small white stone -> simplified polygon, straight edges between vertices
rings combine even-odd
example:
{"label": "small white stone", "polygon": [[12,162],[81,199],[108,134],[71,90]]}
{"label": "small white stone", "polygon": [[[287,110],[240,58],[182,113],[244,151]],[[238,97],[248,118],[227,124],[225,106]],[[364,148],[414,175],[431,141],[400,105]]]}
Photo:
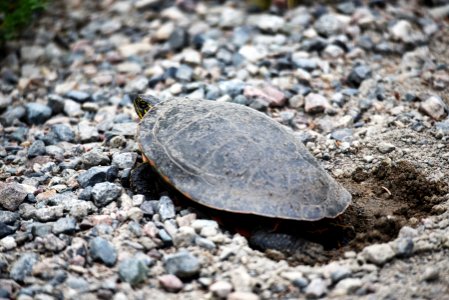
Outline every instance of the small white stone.
{"label": "small white stone", "polygon": [[17,247],[17,245],[14,238],[12,236],[8,236],[1,239],[0,244],[0,246],[6,250],[11,250]]}
{"label": "small white stone", "polygon": [[361,254],[364,259],[377,265],[382,265],[386,262],[393,258],[395,254],[392,248],[389,244],[373,244],[375,245],[371,245],[364,248]]}
{"label": "small white stone", "polygon": [[212,293],[220,298],[226,298],[232,290],[233,287],[232,286],[229,282],[225,281],[217,281],[210,286],[209,289]]}

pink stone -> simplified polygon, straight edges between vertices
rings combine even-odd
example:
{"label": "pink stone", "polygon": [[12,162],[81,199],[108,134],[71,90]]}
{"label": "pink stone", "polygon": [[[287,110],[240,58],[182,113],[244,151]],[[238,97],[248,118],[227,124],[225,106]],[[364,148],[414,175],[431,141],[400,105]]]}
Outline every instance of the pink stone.
{"label": "pink stone", "polygon": [[166,274],[168,275],[163,275],[158,277],[159,282],[166,291],[171,292],[178,292],[183,288],[183,284],[181,280],[177,277],[176,276],[171,274]]}
{"label": "pink stone", "polygon": [[282,106],[285,104],[286,98],[283,92],[282,92],[275,88],[270,86],[266,86],[261,88],[249,86],[247,86],[244,90],[244,95],[249,98],[258,98],[262,99],[267,102],[268,106]]}

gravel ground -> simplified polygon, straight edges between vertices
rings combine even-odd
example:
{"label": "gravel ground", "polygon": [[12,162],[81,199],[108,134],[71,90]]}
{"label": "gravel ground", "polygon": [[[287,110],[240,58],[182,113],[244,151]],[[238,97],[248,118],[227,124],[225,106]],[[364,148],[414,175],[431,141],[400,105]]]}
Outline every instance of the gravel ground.
{"label": "gravel ground", "polygon": [[[303,6],[284,12],[274,10],[261,14],[247,14],[243,1],[189,3],[183,0],[178,7],[169,1],[147,0],[125,1],[91,1],[71,0],[53,4],[21,40],[10,42],[0,65],[0,299],[216,299],[232,300],[325,298],[342,299],[449,299],[449,148],[448,89],[449,81],[449,2],[436,0],[431,7],[401,0],[393,6],[386,1],[349,1],[334,5]],[[138,122],[129,96],[136,93],[148,93],[163,98],[175,96],[234,102],[259,110],[292,129],[324,167],[353,194],[354,204],[343,217],[350,221],[356,237],[338,248],[323,250],[332,254],[331,260],[300,259],[308,252],[288,256],[276,250],[259,251],[251,248],[246,237],[225,229],[197,208],[179,202],[163,187],[148,195],[131,181],[143,161],[134,137]]]}

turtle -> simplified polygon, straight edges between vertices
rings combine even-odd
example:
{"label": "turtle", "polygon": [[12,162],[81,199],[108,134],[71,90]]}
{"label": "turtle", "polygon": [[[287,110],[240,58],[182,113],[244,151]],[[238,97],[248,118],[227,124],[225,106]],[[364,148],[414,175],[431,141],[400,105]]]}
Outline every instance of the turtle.
{"label": "turtle", "polygon": [[133,101],[134,108],[140,120],[137,133],[137,140],[144,158],[164,180],[187,198],[201,205],[215,210],[246,216],[255,216],[278,220],[311,221],[335,218],[344,212],[353,200],[351,194],[327,173],[294,133],[294,131],[282,125],[263,113],[246,106],[236,103],[180,97],[172,97],[162,100],[152,95],[136,95]]}

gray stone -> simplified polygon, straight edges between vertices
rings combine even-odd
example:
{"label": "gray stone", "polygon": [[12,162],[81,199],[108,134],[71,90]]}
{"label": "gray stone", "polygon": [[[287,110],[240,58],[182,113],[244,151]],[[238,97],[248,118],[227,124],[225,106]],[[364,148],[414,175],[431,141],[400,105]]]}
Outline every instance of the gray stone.
{"label": "gray stone", "polygon": [[113,155],[112,164],[120,169],[125,169],[134,167],[135,164],[137,159],[137,154],[133,152],[126,152],[124,153],[117,153]]}
{"label": "gray stone", "polygon": [[44,48],[34,45],[32,46],[25,46],[21,47],[20,51],[21,57],[24,60],[28,62],[34,62],[44,56],[45,52]]}
{"label": "gray stone", "polygon": [[173,31],[169,38],[168,43],[170,47],[170,49],[176,51],[181,49],[185,47],[188,43],[188,35],[184,28],[178,27],[176,27]]}
{"label": "gray stone", "polygon": [[63,160],[64,158],[64,150],[60,147],[54,145],[50,145],[45,147],[46,154],[59,160]]}
{"label": "gray stone", "polygon": [[48,95],[48,106],[52,109],[53,113],[57,114],[62,112],[64,108],[64,98],[63,98],[59,95],[55,94],[52,94]]}
{"label": "gray stone", "polygon": [[20,216],[18,213],[9,211],[1,210],[0,211],[0,222],[2,222],[6,224],[11,224],[18,220]]}
{"label": "gray stone", "polygon": [[186,279],[191,278],[199,274],[201,266],[198,259],[187,251],[183,251],[171,255],[167,255],[164,259],[164,265],[165,269],[168,273],[173,274],[182,279]]}
{"label": "gray stone", "polygon": [[46,153],[45,144],[44,142],[40,140],[35,140],[29,148],[28,151],[28,158],[33,158],[39,156],[45,155]]}
{"label": "gray stone", "polygon": [[173,202],[170,198],[166,196],[162,196],[159,201],[158,208],[158,212],[160,216],[162,221],[164,221],[168,219],[173,219],[175,216],[175,208]]}
{"label": "gray stone", "polygon": [[67,245],[65,240],[62,240],[57,237],[53,234],[48,234],[50,235],[46,235],[43,240],[45,249],[51,252],[57,253],[65,249]]}
{"label": "gray stone", "polygon": [[318,298],[324,296],[328,291],[326,282],[323,279],[319,278],[314,278],[305,289],[305,293],[307,297],[312,298]]}
{"label": "gray stone", "polygon": [[182,81],[191,81],[193,75],[193,71],[192,68],[186,65],[181,65],[176,71],[176,75],[175,73],[176,78]]}
{"label": "gray stone", "polygon": [[395,146],[393,144],[385,142],[381,142],[377,147],[377,149],[380,153],[385,154],[389,153],[395,150]]}
{"label": "gray stone", "polygon": [[440,272],[439,271],[436,267],[431,266],[427,266],[429,267],[426,267],[421,277],[422,281],[431,282],[438,280],[440,276]]}
{"label": "gray stone", "polygon": [[108,156],[103,153],[100,149],[94,149],[84,154],[80,157],[85,167],[89,168],[94,166],[105,165],[109,164],[110,160]]}
{"label": "gray stone", "polygon": [[48,120],[51,116],[52,112],[51,108],[43,104],[37,103],[30,103],[26,104],[26,113],[28,123],[33,124],[41,124]]}
{"label": "gray stone", "polygon": [[295,67],[298,68],[303,69],[307,71],[312,71],[318,67],[317,60],[308,58],[305,58],[299,55],[295,54],[293,54],[292,57],[292,61]]}
{"label": "gray stone", "polygon": [[94,186],[95,184],[109,180],[112,180],[113,175],[114,171],[112,167],[106,166],[104,167],[93,167],[78,176],[78,181],[81,187],[85,188],[89,186]]}
{"label": "gray stone", "polygon": [[51,132],[53,132],[55,134],[59,141],[73,142],[75,139],[75,134],[73,130],[68,126],[64,124],[56,124],[51,126]]}
{"label": "gray stone", "polygon": [[81,142],[84,143],[93,142],[98,141],[99,135],[97,128],[93,126],[86,122],[80,122],[78,125],[78,131]]}
{"label": "gray stone", "polygon": [[330,14],[324,14],[315,22],[314,26],[316,31],[320,34],[326,37],[332,36],[337,34],[341,32],[343,28],[343,25],[341,21],[334,15]]}
{"label": "gray stone", "polygon": [[14,233],[15,231],[13,230],[7,225],[3,222],[0,221],[0,239],[4,239],[3,238],[10,235]]}
{"label": "gray stone", "polygon": [[223,28],[231,28],[239,26],[245,21],[245,16],[244,12],[240,9],[237,9],[229,7],[224,7],[222,10],[220,18],[220,26]]}
{"label": "gray stone", "polygon": [[70,99],[77,101],[75,102],[83,103],[91,100],[91,96],[89,93],[81,91],[71,90],[73,91],[70,91],[64,96]]}
{"label": "gray stone", "polygon": [[130,258],[122,261],[119,265],[119,270],[118,270],[120,278],[123,282],[127,282],[131,284],[131,285],[135,285],[139,283],[144,281],[147,277],[148,269],[144,262],[138,259],[134,258]]}
{"label": "gray stone", "polygon": [[206,238],[200,237],[202,236],[197,235],[196,237],[195,235],[195,245],[197,245],[199,247],[209,250],[213,250],[217,248],[217,247],[214,242]]}
{"label": "gray stone", "polygon": [[127,90],[131,92],[142,92],[146,90],[148,86],[148,79],[144,77],[137,77],[136,79],[132,80],[127,84],[126,89]]}
{"label": "gray stone", "polygon": [[34,213],[34,217],[38,220],[42,222],[54,221],[60,218],[64,215],[64,207],[62,206],[53,206],[49,207],[41,208],[35,210]]}
{"label": "gray stone", "polygon": [[251,25],[258,27],[260,30],[273,33],[279,32],[285,28],[285,19],[279,16],[267,14],[262,14],[260,15],[253,15],[248,18],[248,24]]}
{"label": "gray stone", "polygon": [[109,267],[111,267],[115,265],[117,259],[117,255],[116,251],[111,243],[103,238],[99,237],[94,237],[89,243],[89,253],[94,261],[98,261]]}
{"label": "gray stone", "polygon": [[44,237],[51,233],[52,231],[53,224],[49,223],[45,223],[33,222],[34,223],[30,224],[29,230],[35,238],[36,236],[40,237]]}
{"label": "gray stone", "polygon": [[94,203],[97,207],[101,207],[105,206],[111,202],[116,200],[121,195],[121,191],[122,191],[121,187],[113,183],[107,182],[102,182],[94,185],[92,189],[92,197],[94,201]]}
{"label": "gray stone", "polygon": [[23,253],[18,260],[13,263],[10,273],[10,277],[14,280],[22,283],[26,276],[30,275],[32,271],[34,265],[38,262],[39,258],[37,254],[28,252],[27,253]]}
{"label": "gray stone", "polygon": [[4,208],[10,211],[15,211],[19,206],[25,199],[28,193],[24,187],[24,186],[16,182],[9,183],[0,183],[0,205]]}
{"label": "gray stone", "polygon": [[346,295],[353,294],[362,286],[362,280],[358,278],[346,278],[337,283],[337,284],[334,289],[334,292],[340,296]]}
{"label": "gray stone", "polygon": [[399,238],[394,241],[392,246],[394,251],[396,252],[396,256],[401,257],[406,257],[410,256],[413,252],[413,245],[414,247],[413,239],[409,238],[410,237],[407,237],[403,238]]}
{"label": "gray stone", "polygon": [[70,99],[65,99],[64,103],[64,107],[63,109],[64,113],[70,117],[78,117],[84,114],[83,113],[83,112],[80,104]]}
{"label": "gray stone", "polygon": [[395,254],[392,248],[389,244],[373,244],[375,245],[371,245],[364,248],[361,254],[363,258],[369,262],[373,263],[377,265],[382,265],[386,262],[393,258]]}
{"label": "gray stone", "polygon": [[53,228],[52,229],[53,233],[57,235],[61,233],[68,234],[73,234],[76,230],[76,219],[72,217],[68,216],[67,217],[59,219],[53,224]]}
{"label": "gray stone", "polygon": [[254,293],[241,291],[237,291],[230,293],[227,298],[227,300],[260,300],[260,297]]}
{"label": "gray stone", "polygon": [[359,87],[362,82],[366,79],[370,77],[372,73],[371,68],[365,65],[359,65],[355,67],[354,67],[348,77],[348,83],[355,87]]}
{"label": "gray stone", "polygon": [[89,284],[84,278],[80,277],[76,277],[70,274],[65,282],[66,285],[72,289],[79,291],[87,291],[89,287]]}
{"label": "gray stone", "polygon": [[14,121],[22,118],[26,113],[26,109],[22,106],[18,106],[14,107],[9,107],[6,112],[3,113],[0,118],[0,123],[5,126],[9,126],[13,124]]}

